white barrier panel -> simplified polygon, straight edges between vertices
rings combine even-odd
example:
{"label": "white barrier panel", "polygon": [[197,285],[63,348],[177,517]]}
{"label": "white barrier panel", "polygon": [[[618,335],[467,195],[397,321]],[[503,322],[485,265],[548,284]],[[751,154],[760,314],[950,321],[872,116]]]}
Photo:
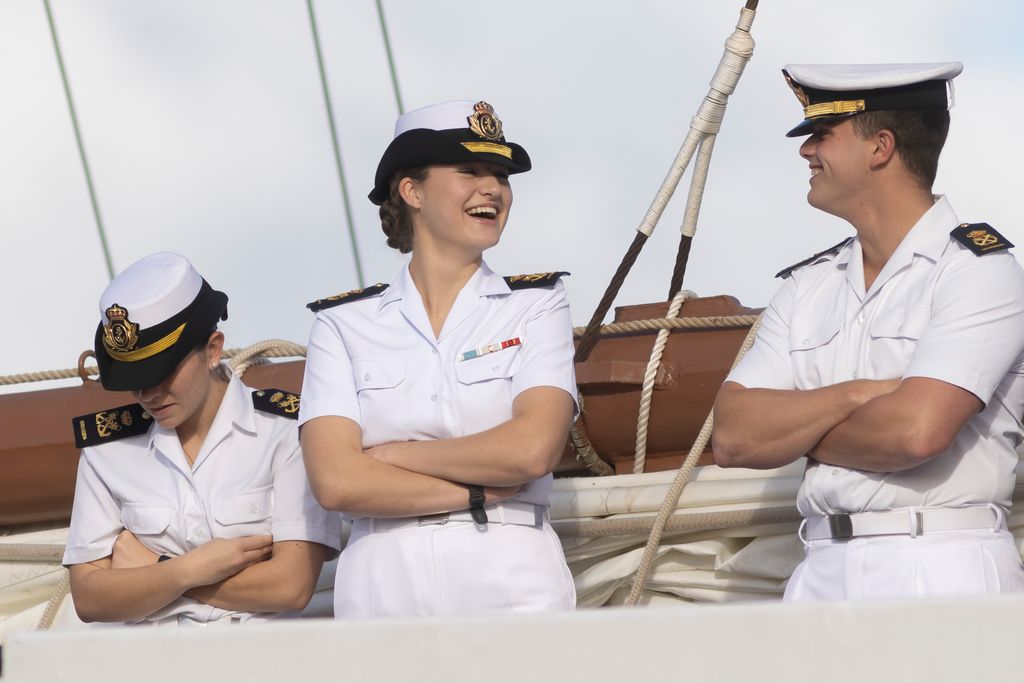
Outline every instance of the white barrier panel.
{"label": "white barrier panel", "polygon": [[617,681],[647,683],[662,681],[775,681],[794,682],[940,681],[1021,681],[1018,658],[1024,613],[1024,596],[979,599],[875,603],[714,605],[664,608],[587,610],[573,614],[429,620],[358,621],[300,620],[245,627],[191,628],[105,628],[12,634],[4,650],[4,683],[43,683],[49,681],[179,683],[184,680],[258,683],[302,681],[414,681],[418,683],[560,681]]}

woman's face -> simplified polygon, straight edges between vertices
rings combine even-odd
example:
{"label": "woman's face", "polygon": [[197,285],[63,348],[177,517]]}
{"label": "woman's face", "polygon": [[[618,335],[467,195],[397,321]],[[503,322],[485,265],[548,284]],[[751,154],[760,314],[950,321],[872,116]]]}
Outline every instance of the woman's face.
{"label": "woman's face", "polygon": [[175,429],[191,418],[203,404],[214,382],[210,366],[219,363],[221,350],[223,345],[223,333],[214,331],[205,347],[192,351],[179,364],[176,369],[157,386],[131,392],[147,412],[164,428]]}
{"label": "woman's face", "polygon": [[486,162],[472,162],[459,164],[430,166],[426,178],[419,182],[409,179],[403,180],[403,197],[415,210],[413,220],[414,232],[413,237],[414,249],[428,239],[437,247],[468,252],[476,256],[498,243],[509,214],[513,198],[507,171],[504,167]]}

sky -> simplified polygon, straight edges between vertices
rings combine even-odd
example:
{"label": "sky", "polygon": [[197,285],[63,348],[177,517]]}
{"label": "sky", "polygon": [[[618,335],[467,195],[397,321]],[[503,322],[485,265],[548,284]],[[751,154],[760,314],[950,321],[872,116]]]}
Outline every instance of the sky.
{"label": "sky", "polygon": [[[230,319],[222,326],[232,348],[276,337],[305,344],[312,319],[305,302],[358,287],[306,4],[298,0],[51,0],[51,4],[115,271],[151,252],[168,249],[187,255],[212,285],[228,294]],[[484,256],[493,269],[508,274],[565,270],[575,325],[587,322],[679,149],[739,16],[742,0],[543,1],[469,3],[459,0],[383,0],[400,87],[406,109],[451,99],[485,99],[503,121],[506,137],[529,150],[534,170],[511,179],[516,201],[501,244]],[[1024,23],[1024,4],[1014,0],[862,0],[856,3],[762,0],[752,30],[757,46],[728,108],[716,146],[684,287],[703,295],[732,294],[747,306],[765,306],[777,286],[773,273],[852,234],[851,227],[806,205],[808,168],[784,133],[801,119],[800,107],[779,74],[785,63],[962,62],[951,129],[934,190],[948,196],[962,221],[987,222],[1024,248],[1024,229],[1018,199],[1024,143],[1014,116],[1024,109],[1024,49],[1015,30]],[[0,314],[8,329],[0,344],[0,375],[73,366],[92,341],[99,314],[96,304],[108,278],[42,0],[0,1],[0,287]],[[392,281],[405,261],[386,245],[374,208],[365,197],[398,113],[374,0],[315,0],[315,9],[358,243],[367,283]],[[686,196],[688,174],[618,296],[617,305],[663,300],[668,288]]]}

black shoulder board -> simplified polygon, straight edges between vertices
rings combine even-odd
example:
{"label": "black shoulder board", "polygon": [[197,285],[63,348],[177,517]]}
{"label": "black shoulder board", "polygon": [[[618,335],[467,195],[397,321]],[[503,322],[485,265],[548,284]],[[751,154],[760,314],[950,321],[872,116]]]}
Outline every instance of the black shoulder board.
{"label": "black shoulder board", "polygon": [[855,238],[849,237],[839,243],[823,251],[816,253],[810,257],[788,267],[782,270],[775,275],[776,278],[786,278],[794,271],[813,262],[822,257],[835,255],[844,247]]}
{"label": "black shoulder board", "polygon": [[551,272],[505,276],[504,280],[513,291],[522,289],[553,286],[557,282],[559,278],[571,273],[564,271]]}
{"label": "black shoulder board", "polygon": [[980,223],[970,224],[964,223],[951,231],[950,236],[978,256],[1000,251],[1011,248],[1015,246],[987,223]]}
{"label": "black shoulder board", "polygon": [[137,403],[132,404],[73,418],[72,423],[74,431],[76,448],[81,448],[98,445],[146,433],[153,422],[153,418]]}
{"label": "black shoulder board", "polygon": [[293,419],[297,419],[300,405],[300,395],[277,389],[268,388],[252,391],[253,406],[258,410],[276,415]]}
{"label": "black shoulder board", "polygon": [[387,289],[389,284],[378,283],[362,289],[357,289],[328,297],[323,299],[319,299],[306,305],[311,311],[315,312],[342,304],[370,297],[380,293]]}

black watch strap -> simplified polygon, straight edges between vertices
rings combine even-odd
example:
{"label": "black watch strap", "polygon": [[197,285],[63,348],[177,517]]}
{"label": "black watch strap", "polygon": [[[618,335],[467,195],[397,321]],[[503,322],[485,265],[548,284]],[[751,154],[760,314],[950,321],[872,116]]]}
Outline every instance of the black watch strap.
{"label": "black watch strap", "polygon": [[475,524],[480,525],[486,525],[489,521],[485,509],[484,511],[485,494],[482,486],[470,484],[467,487],[469,491],[469,509]]}

